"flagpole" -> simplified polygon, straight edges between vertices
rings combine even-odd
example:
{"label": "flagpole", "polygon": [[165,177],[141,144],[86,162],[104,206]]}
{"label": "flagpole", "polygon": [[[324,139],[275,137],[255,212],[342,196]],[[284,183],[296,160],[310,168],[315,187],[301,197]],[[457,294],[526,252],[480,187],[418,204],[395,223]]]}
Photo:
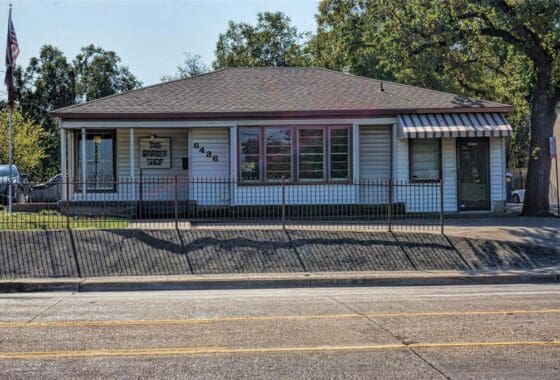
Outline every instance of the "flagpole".
{"label": "flagpole", "polygon": [[12,215],[13,209],[13,197],[14,193],[13,184],[13,157],[12,114],[15,103],[14,72],[15,64],[15,60],[19,54],[19,49],[12,21],[12,4],[9,4],[8,30],[6,52],[6,74],[5,83],[8,87],[8,206],[9,214]]}

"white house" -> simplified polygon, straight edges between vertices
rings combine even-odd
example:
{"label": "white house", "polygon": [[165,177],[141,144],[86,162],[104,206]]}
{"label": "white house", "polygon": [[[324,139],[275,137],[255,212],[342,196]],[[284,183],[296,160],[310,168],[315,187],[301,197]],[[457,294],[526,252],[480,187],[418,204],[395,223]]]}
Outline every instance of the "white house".
{"label": "white house", "polygon": [[[513,110],[509,105],[472,99],[432,90],[351,75],[319,68],[228,68],[191,78],[164,83],[59,109],[53,112],[61,129],[62,171],[74,185],[64,187],[64,201],[111,200],[165,199],[173,196],[173,185],[151,189],[146,184],[142,190],[129,184],[141,178],[183,177],[179,191],[182,196],[201,205],[250,205],[277,204],[280,200],[280,183],[284,177],[285,201],[289,204],[334,203],[357,204],[386,202],[387,194],[382,191],[374,193],[355,184],[380,179],[406,182],[413,191],[394,196],[393,201],[406,203],[409,210],[428,211],[423,204],[415,204],[415,191],[428,191],[421,184],[443,181],[443,205],[446,212],[481,210],[494,211],[501,208],[505,199],[505,139],[512,134],[504,115]],[[440,187],[433,187],[431,196],[440,199]],[[210,182],[226,180],[218,187]]]}

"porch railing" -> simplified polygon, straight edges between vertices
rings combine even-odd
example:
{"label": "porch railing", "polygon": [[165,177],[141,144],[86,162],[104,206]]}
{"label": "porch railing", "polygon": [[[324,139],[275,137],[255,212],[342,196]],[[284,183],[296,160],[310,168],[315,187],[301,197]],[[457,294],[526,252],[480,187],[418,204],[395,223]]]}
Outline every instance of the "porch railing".
{"label": "porch railing", "polygon": [[[312,226],[316,228],[341,228],[389,231],[398,230],[440,230],[443,234],[444,222],[443,182],[412,182],[401,180],[364,178],[354,182],[316,183],[293,183],[285,179],[276,182],[253,184],[225,178],[145,177],[134,179],[124,177],[109,181],[34,183],[14,186],[15,201],[12,214],[4,207],[0,206],[0,230],[101,228],[105,229],[124,228],[183,228],[192,223],[204,223],[208,225],[219,225],[230,224],[245,228],[272,226],[295,228],[299,226]],[[8,200],[0,192],[0,199],[4,202]]]}

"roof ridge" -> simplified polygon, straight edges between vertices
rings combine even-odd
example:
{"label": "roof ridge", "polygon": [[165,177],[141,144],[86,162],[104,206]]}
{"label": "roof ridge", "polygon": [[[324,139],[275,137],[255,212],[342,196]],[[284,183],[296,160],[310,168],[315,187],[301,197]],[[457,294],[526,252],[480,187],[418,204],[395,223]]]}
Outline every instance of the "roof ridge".
{"label": "roof ridge", "polygon": [[195,79],[204,76],[217,73],[226,70],[230,67],[225,67],[219,69],[200,74],[198,75],[185,78],[181,78],[168,81],[164,81],[143,87],[138,88],[119,93],[113,94],[87,101],[84,103],[75,104],[63,107],[56,110],[57,111],[65,111],[71,109],[78,108],[86,104],[91,104],[100,101],[105,100],[124,95],[129,95],[127,94],[138,92],[160,86],[166,85],[172,83]]}

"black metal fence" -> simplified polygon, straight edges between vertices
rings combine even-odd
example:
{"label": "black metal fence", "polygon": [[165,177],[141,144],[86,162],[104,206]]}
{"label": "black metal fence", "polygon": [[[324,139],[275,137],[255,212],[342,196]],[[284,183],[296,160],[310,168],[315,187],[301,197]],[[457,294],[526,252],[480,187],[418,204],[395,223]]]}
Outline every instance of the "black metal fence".
{"label": "black metal fence", "polygon": [[100,180],[87,182],[65,181],[61,179],[45,183],[31,183],[26,186],[16,185],[11,214],[7,206],[7,196],[0,193],[4,206],[0,206],[0,230],[37,229],[118,228],[183,228],[193,223],[204,223],[208,226],[236,225],[240,228],[250,227],[277,226],[292,228],[305,225],[320,228],[336,227],[341,228],[384,230],[404,229],[411,230],[439,229],[443,232],[443,182],[415,182],[387,179],[362,179],[356,182],[322,183],[293,183],[287,180],[270,183],[245,183],[230,179],[216,178],[189,178],[177,177],[145,177],[134,179],[124,177],[109,181]]}

